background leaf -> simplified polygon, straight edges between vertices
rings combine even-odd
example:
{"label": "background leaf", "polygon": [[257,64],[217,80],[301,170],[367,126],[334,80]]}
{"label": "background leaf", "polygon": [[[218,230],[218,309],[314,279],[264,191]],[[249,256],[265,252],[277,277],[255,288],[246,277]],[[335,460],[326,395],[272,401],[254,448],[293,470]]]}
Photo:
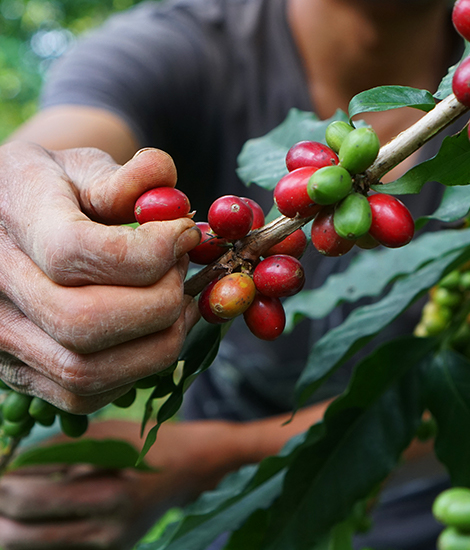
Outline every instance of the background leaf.
{"label": "background leaf", "polygon": [[410,107],[419,109],[426,112],[432,110],[436,104],[435,100],[430,92],[426,90],[421,90],[404,86],[381,86],[364,91],[358,94],[351,99],[348,109],[349,117],[352,118],[358,114],[368,112],[373,112],[386,111],[404,107]]}
{"label": "background leaf", "polygon": [[448,72],[441,82],[434,96],[436,99],[441,100],[445,98],[452,93],[452,79],[456,69],[462,60],[467,57],[470,53],[470,43],[464,40],[464,50],[461,58],[459,62],[449,68]]}
{"label": "background leaf", "polygon": [[422,217],[415,221],[416,230],[422,228],[428,220],[433,219],[439,220],[443,222],[450,223],[459,220],[468,215],[470,208],[470,186],[468,185],[462,186],[448,187],[445,189],[441,203],[435,212],[427,216]]}

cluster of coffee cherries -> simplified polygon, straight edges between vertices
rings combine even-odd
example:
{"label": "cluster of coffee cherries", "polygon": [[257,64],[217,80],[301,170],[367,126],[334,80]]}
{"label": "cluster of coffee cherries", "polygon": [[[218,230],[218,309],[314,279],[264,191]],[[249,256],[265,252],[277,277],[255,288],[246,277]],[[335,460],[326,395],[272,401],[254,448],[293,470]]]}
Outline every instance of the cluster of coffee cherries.
{"label": "cluster of coffee cherries", "polygon": [[[452,81],[452,89],[455,96],[460,103],[470,108],[470,55],[460,63],[454,73]],[[465,40],[470,41],[470,0],[457,0],[454,5],[452,13],[452,21],[456,30]]]}
{"label": "cluster of coffee cherries", "polygon": [[385,194],[369,194],[362,188],[360,175],[368,169],[377,157],[380,147],[378,137],[371,127],[356,128],[343,121],[336,121],[327,126],[326,133],[326,145],[318,142],[302,141],[291,147],[286,156],[287,173],[277,184],[274,191],[274,200],[280,212],[288,217],[314,217],[311,229],[311,242],[318,251],[327,256],[340,256],[349,251],[354,245],[368,249],[381,245],[395,249],[408,244],[414,235],[414,222],[410,212],[404,204],[393,196]]}
{"label": "cluster of coffee cherries", "polygon": [[438,539],[437,544],[438,550],[470,550],[470,489],[466,487],[451,487],[438,495],[434,501],[432,509],[433,514],[436,520],[445,526]]}
{"label": "cluster of coffee cherries", "polygon": [[59,418],[60,426],[64,434],[70,437],[79,437],[84,434],[88,426],[88,417],[85,415],[75,415],[58,409],[49,403],[38,397],[34,397],[14,391],[0,380],[1,399],[0,404],[0,431],[5,436],[13,438],[19,438],[26,437],[36,423],[48,427],[53,425],[57,416]]}
{"label": "cluster of coffee cherries", "polygon": [[429,299],[423,308],[421,318],[414,332],[416,336],[423,337],[437,336],[449,330],[452,334],[450,335],[449,342],[452,348],[470,358],[470,317],[469,313],[470,297],[470,264],[466,263],[458,269],[452,271],[430,290]]}

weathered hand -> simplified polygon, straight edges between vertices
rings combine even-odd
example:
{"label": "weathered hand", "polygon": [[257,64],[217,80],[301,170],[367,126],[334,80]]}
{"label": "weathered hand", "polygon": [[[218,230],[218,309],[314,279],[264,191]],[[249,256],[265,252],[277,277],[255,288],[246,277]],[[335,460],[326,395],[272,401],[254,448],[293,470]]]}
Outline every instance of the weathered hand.
{"label": "weathered hand", "polygon": [[186,252],[199,243],[199,233],[190,219],[185,218],[168,222],[151,222],[136,229],[118,224],[133,222],[133,203],[147,189],[163,185],[175,186],[176,174],[173,162],[167,154],[155,149],[144,149],[121,168],[109,155],[95,149],[76,149],[52,152],[33,144],[11,143],[0,148],[0,220],[0,375],[9,385],[21,391],[40,396],[61,408],[76,413],[88,413],[101,407],[127,391],[134,381],[166,368],[175,360],[187,333],[198,317],[194,303],[183,295],[183,281],[187,266]]}

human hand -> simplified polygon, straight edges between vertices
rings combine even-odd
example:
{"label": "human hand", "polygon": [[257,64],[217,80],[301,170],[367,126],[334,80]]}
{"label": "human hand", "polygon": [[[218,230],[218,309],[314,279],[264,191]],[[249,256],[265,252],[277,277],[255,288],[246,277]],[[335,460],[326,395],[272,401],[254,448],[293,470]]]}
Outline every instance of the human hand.
{"label": "human hand", "polygon": [[0,230],[0,377],[16,390],[42,397],[62,409],[78,414],[94,411],[128,391],[134,381],[166,368],[176,359],[186,335],[198,317],[194,302],[183,294],[183,281],[187,267],[186,253],[199,242],[199,233],[190,219],[147,223],[135,229],[115,224],[132,222],[134,201],[148,189],[162,185],[175,186],[176,171],[170,156],[156,149],[144,149],[121,168],[107,154],[95,149],[73,149],[53,152],[36,145],[17,142],[0,147],[1,178]]}

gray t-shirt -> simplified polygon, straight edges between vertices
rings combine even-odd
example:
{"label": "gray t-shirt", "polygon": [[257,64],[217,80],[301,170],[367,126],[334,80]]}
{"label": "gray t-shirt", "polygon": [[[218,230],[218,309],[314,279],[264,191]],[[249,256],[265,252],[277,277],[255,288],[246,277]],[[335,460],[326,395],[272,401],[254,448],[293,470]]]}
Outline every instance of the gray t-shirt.
{"label": "gray t-shirt", "polygon": [[[314,111],[301,61],[286,18],[286,0],[174,0],[169,2],[146,2],[125,13],[114,16],[101,28],[84,39],[51,70],[42,98],[43,106],[77,104],[101,107],[115,112],[130,125],[143,146],[154,146],[166,150],[175,160],[179,176],[178,187],[187,193],[198,212],[196,220],[204,220],[210,203],[219,196],[229,193],[253,197],[268,211],[272,204],[272,193],[257,187],[245,188],[235,174],[236,158],[246,140],[263,135],[282,122],[292,107],[308,111]],[[234,323],[214,365],[195,382],[185,400],[186,414],[191,417],[213,417],[246,420],[291,410],[294,384],[303,367],[310,345],[327,330],[341,322],[350,306],[340,306],[325,320],[300,323],[293,334],[271,342],[264,342],[251,335],[242,321]],[[344,270],[350,260],[351,254],[341,258],[325,258],[310,247],[302,261],[308,273],[308,287],[318,287],[331,273]],[[340,392],[348,381],[349,368],[342,368],[314,396],[317,401]],[[433,212],[437,199],[428,193],[427,199],[412,197],[408,201],[415,215]],[[411,328],[400,323],[399,331],[405,332]]]}

